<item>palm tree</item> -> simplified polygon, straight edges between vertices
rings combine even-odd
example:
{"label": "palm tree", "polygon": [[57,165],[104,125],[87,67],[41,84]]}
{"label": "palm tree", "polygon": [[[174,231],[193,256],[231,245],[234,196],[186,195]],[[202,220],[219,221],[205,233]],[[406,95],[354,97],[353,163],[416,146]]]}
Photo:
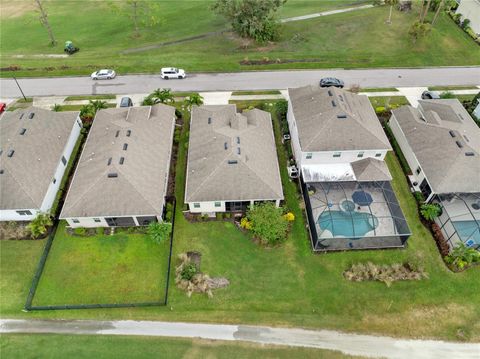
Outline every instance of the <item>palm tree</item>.
{"label": "palm tree", "polygon": [[[428,0],[426,4],[426,6],[420,20],[423,24],[424,20],[425,22],[425,18],[430,8],[431,0]],[[422,9],[423,7],[423,2],[422,4]]]}
{"label": "palm tree", "polygon": [[95,115],[95,113],[92,105],[90,104],[85,104],[87,105],[83,105],[80,110],[80,117],[83,121],[88,120],[92,120]]}
{"label": "palm tree", "polygon": [[432,21],[432,26],[434,25],[439,14],[441,10],[442,8],[443,10],[445,0],[440,0],[440,2],[441,3],[437,4],[437,8]]}
{"label": "palm tree", "polygon": [[174,96],[170,89],[162,89],[158,88],[150,94],[151,97],[158,100],[158,102],[163,103],[173,103],[174,101]]}
{"label": "palm tree", "polygon": [[159,103],[158,99],[155,98],[155,99],[150,95],[146,97],[145,97],[142,102],[142,106],[151,106],[156,104]]}
{"label": "palm tree", "polygon": [[192,106],[195,106],[193,105],[199,106],[203,104],[203,97],[198,94],[199,93],[194,93],[185,99],[185,103],[190,110],[191,110]]}
{"label": "palm tree", "polygon": [[441,212],[441,208],[436,204],[429,204],[425,203],[421,205],[420,210],[421,215],[427,220],[432,222],[435,218],[439,216]]}
{"label": "palm tree", "polygon": [[385,0],[385,4],[390,5],[389,16],[388,20],[386,22],[387,24],[391,24],[391,20],[393,7],[395,5],[398,3],[398,0]]}
{"label": "palm tree", "polygon": [[61,111],[61,105],[58,104],[54,104],[52,108],[52,111],[57,112]]}
{"label": "palm tree", "polygon": [[107,103],[106,101],[98,100],[90,100],[89,103],[92,107],[94,115],[99,110],[108,108]]}

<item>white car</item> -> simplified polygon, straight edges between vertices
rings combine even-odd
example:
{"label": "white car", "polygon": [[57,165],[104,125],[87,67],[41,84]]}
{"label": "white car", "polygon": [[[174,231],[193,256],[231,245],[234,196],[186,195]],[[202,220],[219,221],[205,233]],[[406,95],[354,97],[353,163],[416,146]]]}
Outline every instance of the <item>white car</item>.
{"label": "white car", "polygon": [[184,79],[186,76],[186,74],[184,70],[183,69],[173,68],[162,68],[161,71],[161,78],[164,79]]}
{"label": "white car", "polygon": [[111,79],[115,78],[116,74],[114,70],[108,69],[101,69],[101,70],[94,72],[91,75],[91,79],[95,80],[106,79]]}

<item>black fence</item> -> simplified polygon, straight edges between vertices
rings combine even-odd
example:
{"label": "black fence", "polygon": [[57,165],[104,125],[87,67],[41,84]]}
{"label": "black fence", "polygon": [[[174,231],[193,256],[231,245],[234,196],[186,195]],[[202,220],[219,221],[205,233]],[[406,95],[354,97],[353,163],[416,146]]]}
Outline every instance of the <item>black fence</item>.
{"label": "black fence", "polygon": [[[24,308],[25,311],[60,310],[83,309],[95,309],[116,308],[139,307],[167,306],[168,297],[170,278],[173,247],[173,237],[175,222],[175,215],[172,215],[172,226],[170,236],[169,254],[167,262],[166,275],[166,282],[163,300],[150,302],[120,303],[104,303],[82,304],[45,305],[41,306],[33,306],[32,303],[49,254],[53,243],[58,225],[58,219],[55,219],[54,224],[35,272],[26,302]],[[167,197],[165,202],[172,204],[174,214],[176,210],[176,200],[174,196]]]}

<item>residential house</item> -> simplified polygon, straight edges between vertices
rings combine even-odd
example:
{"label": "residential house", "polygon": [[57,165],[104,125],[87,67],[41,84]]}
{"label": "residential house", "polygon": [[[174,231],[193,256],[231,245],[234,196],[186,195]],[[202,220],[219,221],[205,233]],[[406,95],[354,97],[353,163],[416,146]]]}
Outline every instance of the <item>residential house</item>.
{"label": "residential house", "polygon": [[469,25],[474,32],[478,35],[480,35],[480,0],[456,0],[459,4],[456,10],[456,14],[461,14],[461,20],[469,19],[470,21]]}
{"label": "residential house", "polygon": [[468,113],[457,99],[443,99],[439,100],[420,100],[418,108],[404,106],[393,111],[392,116],[389,123],[393,133],[413,173],[409,176],[413,191],[421,191],[427,202],[439,204],[442,208],[442,214],[436,221],[440,226],[451,247],[455,246],[459,241],[463,242],[472,247],[480,248],[480,130]]}
{"label": "residential house", "polygon": [[152,106],[106,109],[97,112],[73,178],[60,218],[66,220],[71,227],[119,227],[148,225],[151,221],[161,221],[165,203],[170,165],[175,118],[175,108],[159,104]]}
{"label": "residential house", "polygon": [[384,159],[391,147],[379,121],[367,97],[333,87],[325,88],[307,86],[288,90],[289,106],[287,117],[295,160],[300,171],[313,249],[322,251],[333,250],[400,247],[404,246],[409,234],[409,230],[390,184],[392,178]]}
{"label": "residential house", "polygon": [[186,181],[185,202],[189,205],[189,212],[213,215],[217,212],[229,212],[244,211],[251,205],[257,202],[272,201],[278,206],[283,198],[283,194],[271,117],[269,113],[258,109],[237,113],[235,105],[225,105],[215,106],[193,107],[191,119]]}
{"label": "residential house", "polygon": [[81,131],[82,123],[79,117],[79,112],[56,112],[34,107],[30,107],[10,112],[5,112],[0,118],[0,221],[29,221],[35,218],[38,212],[50,212],[71,155]]}

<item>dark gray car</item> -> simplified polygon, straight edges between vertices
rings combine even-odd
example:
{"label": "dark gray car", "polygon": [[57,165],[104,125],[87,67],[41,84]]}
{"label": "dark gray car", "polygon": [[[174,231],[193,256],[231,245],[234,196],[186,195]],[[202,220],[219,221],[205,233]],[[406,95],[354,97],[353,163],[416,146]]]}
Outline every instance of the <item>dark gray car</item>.
{"label": "dark gray car", "polygon": [[424,91],[421,96],[422,99],[440,99],[440,96],[437,94],[431,91]]}
{"label": "dark gray car", "polygon": [[344,82],[341,80],[336,78],[330,77],[326,77],[328,78],[322,78],[320,81],[320,87],[328,87],[332,86],[340,88],[343,88],[344,86]]}
{"label": "dark gray car", "polygon": [[132,107],[133,105],[133,103],[130,97],[123,97],[120,102],[119,108],[120,107]]}

